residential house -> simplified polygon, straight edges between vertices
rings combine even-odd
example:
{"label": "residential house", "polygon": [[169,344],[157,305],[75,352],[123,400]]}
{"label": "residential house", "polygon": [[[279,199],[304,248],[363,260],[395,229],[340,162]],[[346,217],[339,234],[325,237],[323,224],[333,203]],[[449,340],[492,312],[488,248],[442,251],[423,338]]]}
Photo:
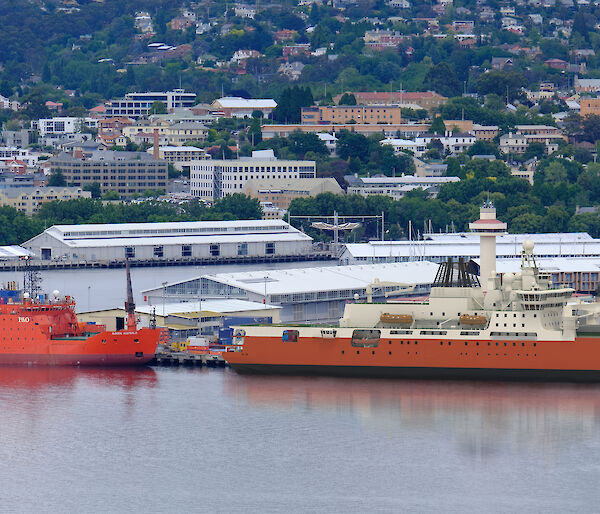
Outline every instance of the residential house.
{"label": "residential house", "polygon": [[0,96],[0,109],[12,110],[15,111],[19,110],[20,106],[20,103],[16,101],[13,101],[1,95]]}
{"label": "residential house", "polygon": [[166,138],[170,145],[179,145],[191,141],[200,141],[205,139],[208,135],[208,128],[201,123],[191,122],[180,122],[166,128],[165,134]]}
{"label": "residential house", "polygon": [[491,64],[492,68],[495,69],[500,69],[509,68],[513,66],[513,58],[511,57],[492,57]]}
{"label": "residential house", "polygon": [[569,67],[568,66],[569,63],[561,59],[560,59],[552,58],[554,59],[549,59],[543,62],[547,65],[547,66],[553,69],[560,70],[565,70]]}
{"label": "residential house", "polygon": [[283,57],[287,59],[291,57],[296,57],[302,55],[310,55],[310,43],[298,43],[300,44],[287,45],[283,47],[282,52]]}
{"label": "residential house", "polygon": [[511,153],[523,153],[526,151],[528,143],[525,135],[519,134],[513,134],[514,133],[510,132],[501,136],[500,137],[500,150],[506,154]]}
{"label": "residential house", "polygon": [[476,140],[474,135],[467,133],[452,133],[447,130],[444,135],[426,133],[418,136],[414,139],[416,143],[426,146],[434,140],[439,140],[442,144],[446,152],[451,154],[464,152],[474,144]]}
{"label": "residential house", "polygon": [[278,69],[278,73],[287,76],[290,80],[294,80],[294,81],[299,79],[303,70],[305,66],[302,62],[297,61],[292,63],[285,63],[285,62],[280,65]]}

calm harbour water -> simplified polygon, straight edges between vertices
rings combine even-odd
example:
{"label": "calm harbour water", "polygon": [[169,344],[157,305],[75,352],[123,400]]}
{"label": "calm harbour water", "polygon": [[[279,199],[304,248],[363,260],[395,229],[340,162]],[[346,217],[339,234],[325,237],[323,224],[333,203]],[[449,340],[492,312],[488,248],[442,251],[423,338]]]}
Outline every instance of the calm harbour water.
{"label": "calm harbour water", "polygon": [[399,381],[320,378],[240,376],[229,370],[152,368],[137,370],[39,369],[0,368],[0,511],[5,512],[423,512],[596,512],[600,509],[600,386]]}
{"label": "calm harbour water", "polygon": [[[308,513],[433,512],[437,513],[600,512],[600,385],[478,383],[242,376],[226,369],[42,369],[0,367],[0,512],[127,513],[131,512]],[[124,303],[124,270],[44,272],[44,291],[57,289],[78,299],[78,310],[113,307]],[[132,280],[138,303],[141,289],[210,272],[235,271],[251,267],[133,269]],[[23,279],[9,274],[0,274],[0,282]]]}

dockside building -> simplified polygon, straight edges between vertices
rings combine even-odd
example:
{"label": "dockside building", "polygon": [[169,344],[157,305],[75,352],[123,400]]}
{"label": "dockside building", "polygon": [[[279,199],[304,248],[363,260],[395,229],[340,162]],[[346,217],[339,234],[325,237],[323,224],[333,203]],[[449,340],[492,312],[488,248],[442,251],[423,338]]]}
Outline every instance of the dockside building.
{"label": "dockside building", "polygon": [[312,249],[312,238],[280,220],[239,220],[235,221],[219,221],[69,225],[55,225],[21,245],[33,253],[37,259],[49,260],[92,261],[134,259],[140,260],[191,259],[211,259],[216,261],[223,258],[277,258],[309,255]]}

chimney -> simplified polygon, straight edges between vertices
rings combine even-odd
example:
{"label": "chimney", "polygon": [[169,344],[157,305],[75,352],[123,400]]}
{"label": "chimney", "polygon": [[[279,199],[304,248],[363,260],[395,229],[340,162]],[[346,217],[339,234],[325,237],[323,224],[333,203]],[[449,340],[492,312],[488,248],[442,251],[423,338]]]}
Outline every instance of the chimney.
{"label": "chimney", "polygon": [[154,160],[158,160],[160,159],[159,148],[159,133],[157,128],[155,128],[153,132],[154,136],[153,147],[153,156]]}
{"label": "chimney", "polygon": [[83,151],[80,149],[75,149],[73,152],[73,157],[78,159],[82,159],[83,157]]}

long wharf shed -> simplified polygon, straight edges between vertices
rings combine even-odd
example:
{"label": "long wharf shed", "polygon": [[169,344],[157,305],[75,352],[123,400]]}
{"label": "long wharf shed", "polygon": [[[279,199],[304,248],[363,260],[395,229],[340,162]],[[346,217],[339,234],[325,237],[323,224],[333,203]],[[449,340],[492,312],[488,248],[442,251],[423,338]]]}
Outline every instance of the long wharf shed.
{"label": "long wharf shed", "polygon": [[428,294],[439,266],[429,261],[402,263],[286,269],[278,269],[210,274],[204,275],[142,291],[145,301],[154,306],[162,303],[197,302],[199,298],[235,298],[281,306],[280,317],[282,322],[322,322],[340,319],[346,303],[354,301],[357,294],[360,302],[367,298],[367,288],[371,288],[373,301],[384,301],[399,296],[422,296]]}
{"label": "long wharf shed", "polygon": [[312,251],[312,238],[281,220],[239,220],[235,221],[216,221],[70,225],[54,225],[21,245],[42,260],[118,260],[126,258],[150,260],[189,258],[218,258],[253,257],[260,258],[304,255]]}

